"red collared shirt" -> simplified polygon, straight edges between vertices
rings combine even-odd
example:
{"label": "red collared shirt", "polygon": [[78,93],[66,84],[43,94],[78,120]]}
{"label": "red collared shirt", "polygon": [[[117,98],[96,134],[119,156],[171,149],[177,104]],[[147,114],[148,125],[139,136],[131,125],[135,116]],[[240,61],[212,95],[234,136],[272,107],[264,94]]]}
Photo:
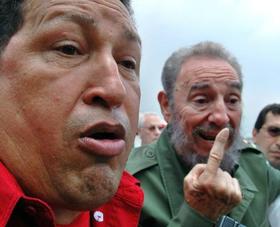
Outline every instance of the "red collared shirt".
{"label": "red collared shirt", "polygon": [[6,168],[0,161],[0,227],[56,227],[126,227],[137,227],[144,198],[143,190],[139,186],[139,182],[128,173],[124,171],[118,190],[114,197],[107,203],[93,211],[83,212],[69,225],[55,225],[54,216],[52,209],[44,201],[24,195],[22,190],[10,172]]}

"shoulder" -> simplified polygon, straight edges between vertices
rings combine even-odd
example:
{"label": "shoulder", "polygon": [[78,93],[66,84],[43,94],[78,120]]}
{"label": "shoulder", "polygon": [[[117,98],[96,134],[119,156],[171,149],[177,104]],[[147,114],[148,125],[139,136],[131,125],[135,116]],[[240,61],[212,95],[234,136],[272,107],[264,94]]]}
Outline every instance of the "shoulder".
{"label": "shoulder", "polygon": [[255,153],[262,153],[258,146],[250,139],[243,138],[241,141],[241,148],[240,146],[241,150],[242,150]]}
{"label": "shoulder", "polygon": [[132,149],[131,153],[130,153],[126,167],[127,171],[133,175],[138,172],[151,167],[157,165],[157,162],[155,150],[155,143],[151,143],[153,144],[146,145]]}
{"label": "shoulder", "polygon": [[243,140],[240,148],[241,157],[245,157],[248,156],[252,157],[256,156],[254,157],[259,157],[263,159],[264,159],[264,156],[262,151],[253,143],[249,141],[245,140]]}
{"label": "shoulder", "polygon": [[254,147],[249,144],[249,145],[243,147],[240,151],[240,157],[238,162],[239,164],[250,177],[254,178],[254,179],[259,177],[263,180],[265,179],[269,170],[269,165],[264,155],[260,150],[255,147]]}
{"label": "shoulder", "polygon": [[257,148],[258,147],[247,146],[241,150],[241,155],[239,160],[239,164],[252,179],[259,181],[264,181],[263,184],[266,184],[270,191],[276,191],[275,194],[279,194],[280,190],[280,171],[272,167],[267,160],[264,155],[262,151]]}
{"label": "shoulder", "polygon": [[262,164],[266,166],[267,164],[266,158],[265,157],[262,151],[252,144],[250,143],[246,144],[244,144],[244,145],[240,150],[240,157],[239,164],[241,164],[249,165],[251,162],[255,167],[256,163]]}

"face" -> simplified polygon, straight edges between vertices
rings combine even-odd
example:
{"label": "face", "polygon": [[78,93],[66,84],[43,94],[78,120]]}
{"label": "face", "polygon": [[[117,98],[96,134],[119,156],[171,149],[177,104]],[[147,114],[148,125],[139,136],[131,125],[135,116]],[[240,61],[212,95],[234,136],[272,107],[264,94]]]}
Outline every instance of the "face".
{"label": "face", "polygon": [[24,25],[11,39],[0,58],[0,96],[1,108],[0,112],[1,130],[1,160],[10,170],[14,174],[24,190],[27,194],[46,200],[53,208],[60,207],[78,210],[83,209],[93,209],[111,198],[116,190],[137,130],[138,111],[140,94],[139,85],[140,43],[136,30],[126,9],[119,0],[109,0],[105,1],[95,0],[43,0],[30,1],[26,8]]}
{"label": "face", "polygon": [[231,131],[230,141],[228,146],[232,144],[233,140],[233,136],[239,128],[241,117],[241,91],[239,78],[234,69],[226,62],[220,59],[213,59],[205,57],[193,57],[183,64],[176,81],[174,92],[174,107],[171,114],[171,121],[178,122],[177,127],[181,128],[185,138],[184,148],[176,152],[183,153],[194,153],[203,157],[207,157],[212,146],[215,138],[219,131],[225,127],[229,127]]}
{"label": "face", "polygon": [[149,144],[158,139],[162,131],[165,128],[166,124],[167,123],[158,116],[154,115],[146,115],[143,123],[143,127],[139,129],[139,134],[141,138],[141,141],[142,145],[147,144]]}
{"label": "face", "polygon": [[270,112],[268,112],[265,118],[265,122],[262,127],[259,131],[254,130],[253,133],[253,139],[256,144],[260,147],[272,165],[277,168],[280,169],[280,115],[275,115]]}

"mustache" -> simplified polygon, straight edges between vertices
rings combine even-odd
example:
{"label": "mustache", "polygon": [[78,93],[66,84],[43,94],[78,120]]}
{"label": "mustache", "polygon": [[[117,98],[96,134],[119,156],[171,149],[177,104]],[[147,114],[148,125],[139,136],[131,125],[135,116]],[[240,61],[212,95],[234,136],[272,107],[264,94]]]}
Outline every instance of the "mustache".
{"label": "mustache", "polygon": [[194,129],[192,133],[195,137],[196,136],[200,134],[207,134],[205,133],[213,131],[217,132],[221,131],[224,128],[228,128],[229,130],[229,137],[232,138],[234,136],[235,132],[235,130],[231,124],[229,124],[231,123],[227,124],[221,127],[222,126],[218,126],[214,124],[210,124],[206,126],[198,126],[195,128]]}
{"label": "mustache", "polygon": [[[178,118],[171,121],[169,129],[168,127],[168,132],[171,138],[171,142],[173,145],[179,158],[179,161],[187,168],[193,168],[196,164],[201,163],[206,163],[209,157],[198,155],[196,151],[188,149],[189,144],[192,143],[186,135],[179,119]],[[230,132],[230,143],[231,145],[228,150],[225,154],[224,158],[221,163],[220,168],[225,171],[229,172],[231,175],[234,170],[238,161],[240,154],[239,150],[242,143],[242,138],[238,130],[234,129],[231,124],[227,124],[223,126],[218,127],[218,126],[214,124],[210,124],[206,126],[199,126],[194,129],[193,133],[197,134],[202,133],[202,134],[209,131],[219,131],[225,127],[229,128]]]}

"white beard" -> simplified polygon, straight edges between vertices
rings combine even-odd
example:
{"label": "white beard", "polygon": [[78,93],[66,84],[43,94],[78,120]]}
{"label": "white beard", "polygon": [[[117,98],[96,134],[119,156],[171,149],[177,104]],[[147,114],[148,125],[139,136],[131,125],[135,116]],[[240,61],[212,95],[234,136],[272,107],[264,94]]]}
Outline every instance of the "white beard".
{"label": "white beard", "polygon": [[[180,122],[180,119],[176,118],[170,123],[168,130],[169,135],[171,135],[171,142],[175,148],[177,154],[182,164],[188,168],[193,168],[196,164],[201,163],[206,163],[208,159],[208,156],[203,156],[198,154],[198,152],[189,148],[190,142],[185,134]],[[239,132],[234,132],[232,127],[228,126],[233,134],[233,143],[225,153],[224,157],[220,165],[221,169],[228,172],[232,174],[235,168],[235,166],[238,161],[240,154],[239,150],[241,146],[242,140]]]}

